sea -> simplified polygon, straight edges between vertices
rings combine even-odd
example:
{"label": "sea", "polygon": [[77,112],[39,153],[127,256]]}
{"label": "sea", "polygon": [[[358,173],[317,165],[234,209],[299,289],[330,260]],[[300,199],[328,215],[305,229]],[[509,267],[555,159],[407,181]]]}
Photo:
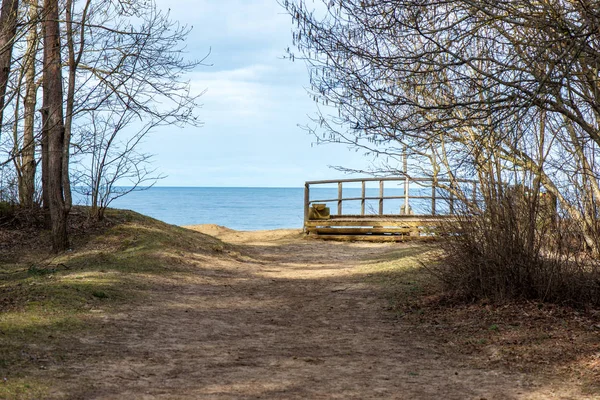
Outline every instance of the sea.
{"label": "sea", "polygon": [[[113,201],[109,207],[132,210],[168,223],[181,226],[203,224],[215,224],[238,230],[261,230],[302,228],[303,216],[304,188],[267,188],[245,187],[152,187],[134,191]],[[310,195],[311,201],[337,199],[337,187],[311,188]],[[384,204],[384,214],[398,214],[403,200],[387,200]],[[343,206],[343,214],[360,214],[360,201],[344,201]],[[366,203],[366,214],[375,214],[378,210],[378,201],[369,199]],[[361,188],[344,188],[343,197],[361,197]],[[385,196],[402,196],[402,189],[386,189]],[[337,211],[337,201],[325,201],[334,215]],[[366,196],[378,196],[378,188],[367,188]],[[86,204],[85,198],[79,198],[78,204]]]}

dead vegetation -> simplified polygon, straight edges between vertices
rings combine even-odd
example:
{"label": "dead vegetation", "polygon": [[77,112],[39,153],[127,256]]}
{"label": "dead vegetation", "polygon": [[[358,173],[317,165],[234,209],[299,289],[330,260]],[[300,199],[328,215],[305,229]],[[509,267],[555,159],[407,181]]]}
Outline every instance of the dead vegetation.
{"label": "dead vegetation", "polygon": [[569,382],[574,382],[582,387],[584,392],[600,396],[600,310],[592,307],[576,308],[531,300],[511,301],[493,301],[486,299],[467,301],[462,293],[443,292],[443,283],[432,279],[431,273],[424,267],[398,268],[392,260],[383,273],[372,275],[386,290],[390,310],[399,320],[417,327],[433,342],[448,354],[460,354],[467,357],[472,365],[482,368],[500,369],[540,375]]}

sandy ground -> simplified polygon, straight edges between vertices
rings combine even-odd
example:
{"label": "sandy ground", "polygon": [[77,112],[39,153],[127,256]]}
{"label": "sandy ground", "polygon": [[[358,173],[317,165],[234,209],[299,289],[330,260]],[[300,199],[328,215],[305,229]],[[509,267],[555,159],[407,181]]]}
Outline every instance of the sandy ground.
{"label": "sandy ground", "polygon": [[584,398],[559,392],[534,377],[490,370],[473,369],[465,360],[451,358],[422,337],[417,327],[404,325],[388,312],[380,287],[364,283],[357,273],[363,260],[373,260],[404,247],[410,252],[410,245],[339,243],[302,240],[297,231],[237,232],[212,225],[193,228],[239,246],[243,249],[229,259],[213,260],[194,274],[156,281],[158,289],[148,298],[114,316],[106,313],[104,326],[72,343],[70,361],[40,372],[42,379],[51,376],[65,384],[53,391],[53,397],[75,399],[462,399],[515,399]]}

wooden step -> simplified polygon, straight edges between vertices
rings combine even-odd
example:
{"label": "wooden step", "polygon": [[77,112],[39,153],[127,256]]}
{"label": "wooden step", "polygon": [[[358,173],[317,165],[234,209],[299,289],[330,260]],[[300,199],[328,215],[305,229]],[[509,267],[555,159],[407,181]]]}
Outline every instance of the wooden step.
{"label": "wooden step", "polygon": [[456,218],[452,216],[424,215],[371,215],[367,216],[351,215],[339,216],[334,215],[328,220],[306,220],[304,226],[304,231],[311,236],[326,240],[371,241],[396,241],[419,240],[431,240],[436,238],[435,232],[445,223]]}
{"label": "wooden step", "polygon": [[353,227],[307,227],[306,231],[309,233],[326,234],[347,234],[351,235],[364,234],[408,234],[418,230],[414,228],[402,227],[390,227],[386,228],[364,227],[359,228]]}
{"label": "wooden step", "polygon": [[413,221],[391,220],[352,220],[354,221],[336,220],[332,219],[330,220],[310,220],[305,222],[305,227],[329,227],[333,226],[354,227],[408,227],[431,226],[439,226],[442,222],[434,221]]}
{"label": "wooden step", "polygon": [[347,241],[358,241],[381,242],[399,242],[419,240],[420,241],[429,241],[438,239],[434,236],[421,236],[399,235],[310,235],[307,237],[317,240]]}

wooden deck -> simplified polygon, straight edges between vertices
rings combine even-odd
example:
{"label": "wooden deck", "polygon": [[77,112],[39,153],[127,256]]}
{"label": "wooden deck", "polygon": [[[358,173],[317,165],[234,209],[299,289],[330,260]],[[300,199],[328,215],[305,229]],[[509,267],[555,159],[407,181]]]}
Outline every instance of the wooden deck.
{"label": "wooden deck", "polygon": [[454,217],[450,216],[414,215],[354,215],[334,216],[327,220],[305,220],[305,231],[309,236],[326,240],[363,241],[388,241],[397,242],[415,240],[432,240],[440,237],[437,233],[444,222],[448,222]]}
{"label": "wooden deck", "polygon": [[[444,181],[440,179],[422,178],[405,177],[351,179],[319,181],[310,181],[305,183],[304,209],[304,232],[311,237],[327,240],[360,241],[389,241],[432,240],[438,238],[443,224],[451,221],[454,217],[455,199],[450,189],[455,185],[467,185],[472,188],[473,197],[476,189],[473,181]],[[315,185],[330,185],[337,184],[337,198],[312,199],[310,188]],[[383,214],[385,200],[404,200],[398,214]],[[414,201],[430,201],[429,214],[414,214],[410,203]],[[386,195],[384,186],[388,181],[396,185],[400,184],[404,186],[402,196]],[[360,197],[344,197],[343,184],[360,184]],[[360,215],[344,214],[344,203],[353,201],[360,202]],[[423,190],[413,196],[409,193],[410,183],[417,184],[420,188],[427,187],[432,191],[426,190],[432,195],[423,195]],[[367,196],[366,182],[375,182],[378,186],[378,195]],[[377,202],[378,212],[367,214],[365,205],[368,200]],[[329,204],[337,208],[337,214],[330,214],[330,208],[324,208]],[[440,206],[443,202],[445,212],[440,214]],[[446,193],[440,194],[445,189]]]}

